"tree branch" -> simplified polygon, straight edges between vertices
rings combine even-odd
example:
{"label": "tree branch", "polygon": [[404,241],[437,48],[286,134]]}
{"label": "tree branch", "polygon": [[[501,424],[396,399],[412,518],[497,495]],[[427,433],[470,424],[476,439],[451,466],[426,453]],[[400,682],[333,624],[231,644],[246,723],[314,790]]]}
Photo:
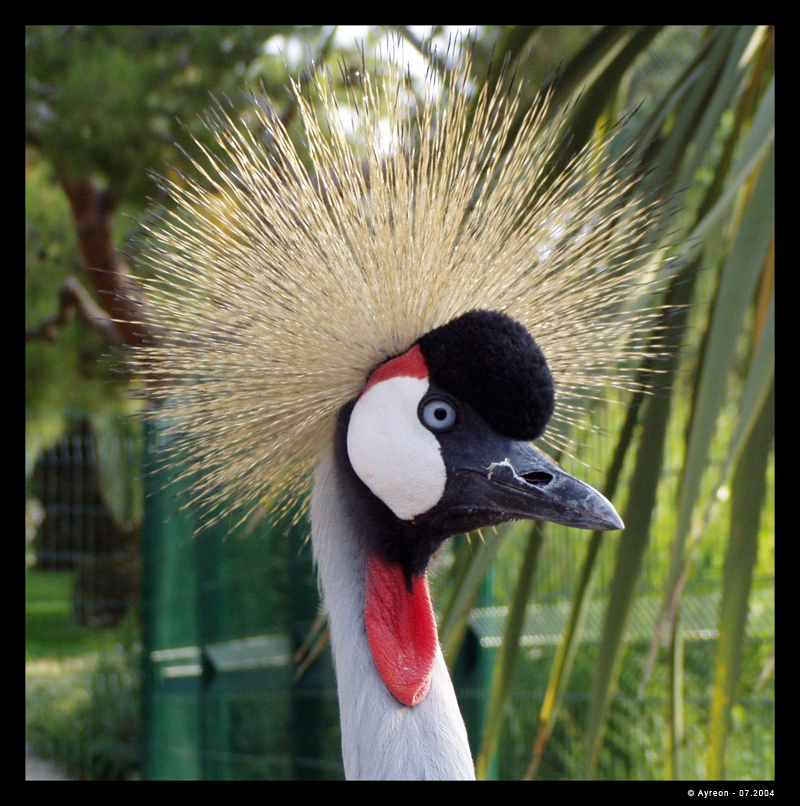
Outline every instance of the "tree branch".
{"label": "tree branch", "polygon": [[42,321],[36,328],[26,331],[26,341],[40,340],[54,342],[59,336],[59,331],[70,323],[76,311],[86,323],[101,334],[109,342],[119,344],[123,342],[122,335],[111,318],[91,297],[75,277],[71,277],[64,281],[59,292],[59,310],[57,314]]}

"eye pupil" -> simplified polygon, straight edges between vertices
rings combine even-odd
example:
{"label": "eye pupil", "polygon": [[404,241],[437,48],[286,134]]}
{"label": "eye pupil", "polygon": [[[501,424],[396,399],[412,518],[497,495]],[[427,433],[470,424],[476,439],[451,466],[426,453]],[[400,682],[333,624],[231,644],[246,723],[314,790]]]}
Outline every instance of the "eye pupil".
{"label": "eye pupil", "polygon": [[434,411],[434,416],[437,420],[442,421],[446,419],[448,412],[444,408],[440,407]]}

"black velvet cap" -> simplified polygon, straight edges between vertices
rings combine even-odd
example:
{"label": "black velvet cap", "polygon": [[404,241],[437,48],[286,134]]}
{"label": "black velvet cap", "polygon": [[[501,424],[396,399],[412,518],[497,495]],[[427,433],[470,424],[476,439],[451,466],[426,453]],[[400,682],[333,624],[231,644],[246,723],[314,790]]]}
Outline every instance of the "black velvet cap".
{"label": "black velvet cap", "polygon": [[472,310],[425,334],[419,341],[432,383],[472,406],[493,429],[509,438],[529,441],[541,436],[553,412],[555,401],[553,381],[543,353],[525,327],[504,313],[494,311]]}

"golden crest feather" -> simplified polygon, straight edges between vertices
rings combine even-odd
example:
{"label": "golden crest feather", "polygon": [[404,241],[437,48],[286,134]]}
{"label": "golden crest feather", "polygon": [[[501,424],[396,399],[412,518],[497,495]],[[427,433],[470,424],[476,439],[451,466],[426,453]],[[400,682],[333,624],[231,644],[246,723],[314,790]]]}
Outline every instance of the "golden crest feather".
{"label": "golden crest feather", "polygon": [[520,82],[496,80],[473,92],[469,49],[463,47],[442,76],[429,75],[420,101],[401,65],[376,74],[364,69],[349,86],[346,118],[330,77],[320,70],[308,83],[291,82],[304,129],[305,153],[300,152],[268,100],[258,98],[253,105],[256,124],[231,119],[220,107],[210,120],[219,150],[198,147],[193,182],[163,181],[173,203],[152,231],[144,258],[148,269],[143,317],[155,340],[137,350],[136,361],[149,378],[166,434],[191,457],[195,493],[225,511],[235,504],[250,511],[269,495],[301,496],[340,407],[359,394],[372,368],[405,350],[426,332],[475,307],[503,311],[525,324],[545,354],[555,382],[557,405],[545,442],[563,448],[571,420],[581,417],[575,398],[602,395],[607,386],[632,387],[635,364],[645,349],[631,336],[651,323],[654,311],[634,303],[652,290],[642,244],[656,212],[638,198],[627,162],[606,157],[605,142],[594,142],[557,170],[559,147],[567,136],[564,114],[552,113],[546,93],[522,115]]}

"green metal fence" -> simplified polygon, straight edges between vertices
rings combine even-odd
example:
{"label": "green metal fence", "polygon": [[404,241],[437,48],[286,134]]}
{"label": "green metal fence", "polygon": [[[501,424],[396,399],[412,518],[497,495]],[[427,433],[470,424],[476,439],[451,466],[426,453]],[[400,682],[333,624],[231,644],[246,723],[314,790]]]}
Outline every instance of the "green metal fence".
{"label": "green metal fence", "polygon": [[312,664],[300,680],[294,680],[292,659],[313,623],[319,602],[305,524],[264,520],[252,531],[242,528],[230,532],[227,520],[199,532],[195,508],[179,509],[189,501],[164,469],[149,475],[144,547],[144,629],[143,776],[156,779],[289,779],[341,777],[335,683],[329,661]]}

